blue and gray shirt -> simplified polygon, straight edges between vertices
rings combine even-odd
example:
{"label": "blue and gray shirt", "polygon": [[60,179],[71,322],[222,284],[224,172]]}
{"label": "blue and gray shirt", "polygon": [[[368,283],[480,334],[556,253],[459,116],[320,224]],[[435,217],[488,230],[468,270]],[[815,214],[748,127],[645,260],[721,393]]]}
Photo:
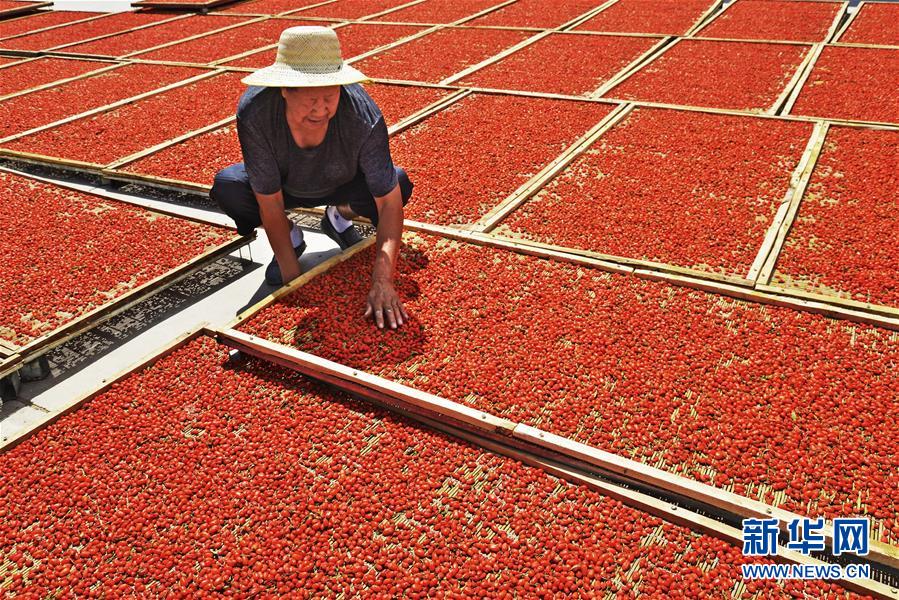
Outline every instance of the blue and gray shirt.
{"label": "blue and gray shirt", "polygon": [[261,194],[273,194],[281,190],[288,195],[299,198],[320,198],[332,194],[338,187],[351,181],[361,172],[364,176],[371,194],[376,197],[384,196],[397,185],[397,177],[390,153],[387,128],[379,108],[360,84],[342,86],[336,114],[329,122],[326,136],[320,145],[310,149],[302,149],[295,143],[286,119],[285,104],[280,88],[250,87],[240,98],[237,114],[238,135],[250,184],[254,192]]}

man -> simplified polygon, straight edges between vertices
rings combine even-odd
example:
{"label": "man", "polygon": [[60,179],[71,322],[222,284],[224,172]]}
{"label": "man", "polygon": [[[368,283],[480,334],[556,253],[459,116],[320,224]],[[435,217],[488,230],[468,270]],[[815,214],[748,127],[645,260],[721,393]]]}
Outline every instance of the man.
{"label": "man", "polygon": [[252,73],[242,81],[251,87],[241,97],[237,113],[237,128],[244,160],[217,173],[210,195],[234,221],[240,234],[248,234],[259,225],[264,227],[275,256],[266,270],[266,282],[278,286],[301,275],[298,260],[306,247],[301,231],[287,219],[284,208],[327,206],[321,222],[322,231],[344,249],[362,240],[350,219],[364,215],[377,227],[376,256],[372,271],[372,282],[364,314],[380,327],[399,328],[409,318],[392,283],[403,229],[403,209],[414,187],[402,169],[394,166],[390,154],[386,125],[378,107],[359,83],[368,80],[359,71],[343,63],[336,33],[326,27],[292,27],[281,33],[275,64]]}

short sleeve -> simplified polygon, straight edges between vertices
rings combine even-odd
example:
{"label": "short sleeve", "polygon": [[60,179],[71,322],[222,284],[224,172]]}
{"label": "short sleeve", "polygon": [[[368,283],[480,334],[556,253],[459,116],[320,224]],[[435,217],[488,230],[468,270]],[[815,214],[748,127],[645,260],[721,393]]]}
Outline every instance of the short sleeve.
{"label": "short sleeve", "polygon": [[238,136],[250,185],[254,192],[267,195],[277,193],[282,187],[279,167],[269,140],[265,138],[257,128],[238,117],[237,124]]}
{"label": "short sleeve", "polygon": [[380,118],[371,131],[368,137],[362,146],[359,159],[359,167],[365,177],[370,193],[375,197],[383,197],[396,187],[398,180],[390,152],[388,137],[388,131],[384,119]]}

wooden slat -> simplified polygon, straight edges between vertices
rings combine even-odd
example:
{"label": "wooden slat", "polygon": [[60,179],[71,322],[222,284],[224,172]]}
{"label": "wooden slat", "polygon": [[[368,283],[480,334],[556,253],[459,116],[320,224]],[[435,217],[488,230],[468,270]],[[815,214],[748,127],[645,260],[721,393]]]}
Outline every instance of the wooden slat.
{"label": "wooden slat", "polygon": [[0,10],[0,18],[8,18],[14,16],[37,12],[40,9],[53,6],[53,2],[43,2],[29,3],[23,2],[21,7],[14,7]]}
{"label": "wooden slat", "polygon": [[804,81],[807,77],[810,71],[806,71],[817,59],[816,51],[819,52],[818,48],[824,44],[819,44],[811,46],[811,51],[807,53],[800,66],[796,70],[788,83],[773,104],[768,108],[766,112],[771,115],[781,114],[781,108],[792,94],[794,90],[800,87],[800,81]]}
{"label": "wooden slat", "polygon": [[778,255],[783,242],[780,232],[789,216],[791,224],[796,212],[791,210],[800,201],[820,152],[828,127],[826,123],[817,123],[814,128],[801,158],[790,178],[790,185],[774,218],[766,233],[763,242],[751,267],[746,277],[755,284],[775,244],[779,242],[777,249]]}
{"label": "wooden slat", "polygon": [[567,23],[562,27],[559,28],[560,31],[570,31],[576,27],[591,19],[600,13],[606,10],[616,4],[619,0],[608,0],[608,1],[583,14]]}
{"label": "wooden slat", "polygon": [[863,7],[865,6],[866,2],[859,2],[854,12],[850,14],[844,24],[826,41],[829,42],[838,42],[842,36],[851,25],[853,21],[857,18]]}
{"label": "wooden slat", "polygon": [[498,239],[513,240],[519,244],[519,248],[523,246],[531,246],[564,254],[570,254],[635,268],[645,268],[668,273],[685,275],[742,286],[752,287],[755,282],[744,277],[733,275],[727,275],[710,271],[705,271],[677,265],[637,258],[602,253],[593,251],[550,244],[509,236],[494,231],[485,234]]}
{"label": "wooden slat", "polygon": [[16,354],[4,356],[0,359],[0,379],[4,378],[16,372],[21,367],[22,363],[21,355]]}
{"label": "wooden slat", "polygon": [[370,237],[335,255],[312,268],[287,284],[243,311],[224,328],[231,329],[269,305],[275,302],[281,297],[289,294],[301,287],[320,274],[363,251],[375,243],[375,237]]}
{"label": "wooden slat", "polygon": [[756,284],[768,284],[772,278],[776,263],[797,214],[812,174],[824,145],[829,128],[827,122],[816,126],[801,163],[802,169],[794,173],[794,179],[791,183],[791,192],[787,211],[773,238],[762,262],[757,271],[751,270],[749,274]]}
{"label": "wooden slat", "polygon": [[764,286],[758,285],[754,288],[747,288],[710,280],[638,268],[633,271],[636,276],[655,281],[659,281],[754,302],[820,314],[828,317],[862,323],[899,331],[899,318],[886,316],[876,312],[854,309],[832,302],[823,302],[801,297],[795,294],[781,294],[764,291]]}
{"label": "wooden slat", "polygon": [[798,70],[799,76],[795,78],[790,88],[790,92],[779,107],[777,107],[776,114],[781,115],[788,115],[799,96],[818,59],[826,44],[820,43],[815,46],[807,60],[804,64],[804,69]]}
{"label": "wooden slat", "polygon": [[[226,31],[248,25],[268,20],[268,17],[252,18],[244,17],[240,15],[234,15],[233,18],[238,22],[234,24],[171,41],[148,48],[141,49],[123,55],[117,58],[123,59],[127,59],[179,44],[217,34]],[[230,17],[233,15],[224,15]]]}
{"label": "wooden slat", "polygon": [[732,0],[725,4],[718,13],[712,16],[704,22],[699,24],[693,28],[690,32],[687,33],[685,37],[696,38],[703,38],[701,31],[719,20],[728,10],[738,3],[739,0]]}
{"label": "wooden slat", "polygon": [[515,423],[506,419],[394,382],[293,348],[272,342],[254,335],[231,329],[216,330],[216,337],[223,344],[268,361],[283,365],[317,379],[325,379],[332,383],[336,381],[348,382],[386,396],[401,406],[416,411],[423,411],[439,418],[448,418],[463,424],[475,431],[485,430],[511,436]]}
{"label": "wooden slat", "polygon": [[406,220],[404,224],[406,229],[410,231],[430,234],[488,247],[506,250],[521,254],[560,261],[589,267],[604,271],[625,274],[634,273],[634,268],[629,266],[588,256],[531,245],[474,231]]}
{"label": "wooden slat", "polygon": [[723,0],[716,0],[683,35],[690,38],[694,32],[712,20],[715,12],[721,10],[723,4]]}
{"label": "wooden slat", "polygon": [[[79,19],[26,31],[8,36],[0,36],[0,42],[15,38],[42,32],[49,30],[68,26],[102,18],[109,15],[101,12],[96,14]],[[4,23],[12,23],[21,19],[26,19],[32,17],[38,14],[52,11],[38,11],[38,13],[30,14],[13,19],[4,21]]]}
{"label": "wooden slat", "polygon": [[119,159],[105,166],[103,171],[116,169],[141,159],[149,155],[176,144],[199,135],[224,127],[236,121],[236,116],[230,116],[210,124],[168,140],[159,143],[155,145]]}
{"label": "wooden slat", "polygon": [[881,314],[890,317],[899,318],[899,308],[887,305],[858,301],[829,294],[822,294],[805,290],[795,287],[776,285],[756,284],[755,289],[762,292],[769,292],[774,294],[785,295],[816,302],[828,303],[873,313]]}

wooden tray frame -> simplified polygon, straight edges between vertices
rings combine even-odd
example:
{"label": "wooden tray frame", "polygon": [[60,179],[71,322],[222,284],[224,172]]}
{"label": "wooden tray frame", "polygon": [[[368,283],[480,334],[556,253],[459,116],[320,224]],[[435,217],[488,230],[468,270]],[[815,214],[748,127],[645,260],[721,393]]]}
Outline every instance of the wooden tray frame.
{"label": "wooden tray frame", "polygon": [[16,372],[22,365],[22,361],[21,356],[17,354],[8,355],[4,354],[0,356],[0,380]]}
{"label": "wooden tray frame", "polygon": [[25,15],[30,13],[37,12],[41,9],[53,6],[53,2],[45,2],[23,3],[22,7],[16,7],[0,10],[0,18],[6,18],[18,15]]}
{"label": "wooden tray frame", "polygon": [[[241,313],[232,323],[215,332],[219,340],[229,346],[354,391],[366,389],[388,397],[412,413],[429,412],[443,422],[448,419],[474,427],[474,433],[500,433],[641,484],[648,485],[732,514],[740,518],[760,518],[775,517],[786,523],[799,515],[634,461],[531,427],[515,423],[403,385],[279,344],[232,329],[282,297],[301,287],[322,273],[373,245],[375,240],[370,238],[327,261]],[[894,568],[899,567],[899,548],[877,543],[871,554],[873,562]],[[828,527],[825,537],[832,535],[832,529]]]}
{"label": "wooden tray frame", "polygon": [[[724,6],[722,10],[712,18],[707,21],[700,27],[694,30],[688,37],[699,39],[738,41],[788,42],[806,44],[823,43],[827,43],[833,36],[845,15],[850,3],[849,1],[840,2],[841,6],[838,9],[830,26],[822,39],[815,42],[804,42],[797,40],[775,40],[763,38],[752,38],[749,40],[742,40],[742,38],[725,38],[707,37],[702,35],[702,30],[708,27],[717,21],[728,9],[737,4],[739,0],[734,0]],[[803,2],[815,2],[833,4],[837,3],[832,0],[784,0],[782,1]]]}
{"label": "wooden tray frame", "polygon": [[[742,531],[714,519],[638,491],[599,478],[590,472],[566,463],[563,457],[546,452],[538,447],[535,452],[528,451],[528,445],[518,443],[509,435],[505,441],[500,436],[474,433],[469,429],[455,426],[444,421],[438,421],[424,411],[415,413],[398,406],[389,396],[379,396],[363,388],[352,394],[371,403],[498,455],[517,460],[577,485],[583,485],[635,508],[678,525],[721,539],[733,545],[741,545]],[[0,445],[0,454],[11,450],[65,416],[77,410],[128,377],[150,367],[200,337],[216,337],[219,333],[201,324],[141,359],[101,383],[86,394],[74,400],[59,412],[48,415],[32,429],[17,435]],[[877,597],[890,598],[894,590],[873,580],[843,580],[842,585],[856,592],[873,594]],[[774,560],[778,562],[804,564],[825,564],[814,559],[780,548]],[[298,369],[292,363],[287,368]],[[473,423],[472,430],[481,424]]]}
{"label": "wooden tray frame", "polygon": [[[71,339],[111,318],[152,295],[161,291],[185,278],[209,262],[233,252],[255,239],[255,234],[250,236],[237,236],[236,228],[219,225],[200,219],[163,210],[151,209],[132,202],[123,202],[111,198],[99,196],[92,191],[76,190],[80,193],[102,198],[104,202],[115,202],[139,207],[148,212],[167,215],[213,227],[233,231],[236,237],[214,247],[170,270],[136,287],[96,308],[65,323],[55,329],[20,346],[12,346],[24,362],[29,362]],[[0,166],[0,171],[31,179],[36,179],[28,175]],[[69,186],[58,186],[63,188],[74,189]],[[46,178],[38,180],[46,182]]]}

